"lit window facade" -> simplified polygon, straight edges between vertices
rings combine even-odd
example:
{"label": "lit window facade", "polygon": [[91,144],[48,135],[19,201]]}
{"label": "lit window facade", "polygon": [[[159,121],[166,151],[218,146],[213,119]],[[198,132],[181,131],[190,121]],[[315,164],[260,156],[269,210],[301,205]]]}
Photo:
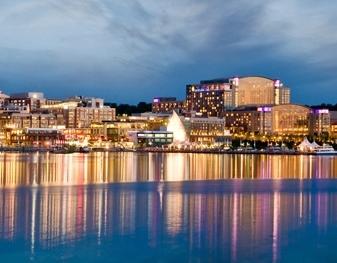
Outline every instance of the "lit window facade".
{"label": "lit window facade", "polygon": [[327,109],[313,109],[310,116],[310,129],[312,134],[320,135],[326,133],[324,134],[329,134],[330,132],[330,111]]}
{"label": "lit window facade", "polygon": [[173,110],[175,110],[179,112],[183,111],[185,107],[185,105],[184,101],[179,101],[174,97],[157,97],[153,99],[152,106],[152,112],[155,113],[172,113]]}
{"label": "lit window facade", "polygon": [[307,107],[299,105],[291,104],[283,105],[276,106],[272,108],[272,133],[282,135],[305,135],[309,134],[309,119],[311,110]]}
{"label": "lit window facade", "polygon": [[205,82],[197,85],[187,85],[186,90],[186,107],[188,112],[195,111],[199,116],[206,117],[222,117],[225,107],[230,107],[232,104],[232,95],[231,88],[230,84],[225,82],[213,83],[209,83]]}
{"label": "lit window facade", "polygon": [[250,133],[267,134],[271,133],[271,106],[259,107],[253,106],[249,106],[243,107],[243,106],[231,111],[226,111],[225,116],[227,130],[228,128],[232,133],[236,134],[243,133]]}
{"label": "lit window facade", "polygon": [[[311,124],[311,114],[312,112],[310,108],[304,106],[292,104],[286,104],[284,105],[268,105],[256,107],[252,106],[245,106],[239,107],[234,110],[225,112],[226,128],[235,134],[244,133],[254,133],[262,135],[307,135],[311,132],[313,128]],[[318,129],[328,128],[328,122],[321,116],[318,122],[322,126],[314,126]]]}
{"label": "lit window facade", "polygon": [[195,111],[199,116],[206,117],[220,117],[224,116],[224,112],[241,106],[258,105],[275,105],[290,104],[290,89],[284,86],[281,81],[262,77],[243,77],[241,78],[236,78],[220,79],[201,81],[200,84],[192,84],[186,86],[186,108],[188,112]]}
{"label": "lit window facade", "polygon": [[228,143],[230,136],[228,129],[227,131],[225,125],[225,121],[223,118],[211,117],[209,118],[191,118],[189,123],[190,133],[189,132],[190,138],[190,142],[203,143],[207,143],[212,144],[218,142],[224,142]]}
{"label": "lit window facade", "polygon": [[163,131],[143,131],[141,132],[137,132],[137,144],[141,146],[160,146],[169,144],[173,143],[173,132]]}

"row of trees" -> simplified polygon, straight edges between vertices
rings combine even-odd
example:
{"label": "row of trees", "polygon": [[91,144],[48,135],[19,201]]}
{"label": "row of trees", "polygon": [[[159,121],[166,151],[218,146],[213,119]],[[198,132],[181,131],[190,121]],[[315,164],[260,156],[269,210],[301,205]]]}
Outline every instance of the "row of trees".
{"label": "row of trees", "polygon": [[119,117],[120,116],[125,114],[130,115],[134,113],[141,113],[148,112],[152,110],[152,103],[140,102],[136,105],[126,104],[109,103],[105,103],[105,105],[114,108],[116,108],[116,113]]}
{"label": "row of trees", "polygon": [[[151,103],[141,102],[140,101],[137,105],[127,104],[107,103],[105,103],[106,106],[110,106],[111,107],[116,108],[117,114],[117,115],[121,115],[125,114],[130,115],[133,113],[140,113],[147,112],[152,110],[152,106]],[[312,108],[326,108],[330,110],[333,110],[337,111],[337,104],[333,105],[334,104],[324,104],[324,103],[320,105],[309,106]]]}
{"label": "row of trees", "polygon": [[337,104],[329,104],[323,103],[319,105],[308,106],[314,109],[319,109],[323,108],[327,109],[331,111],[337,111]]}

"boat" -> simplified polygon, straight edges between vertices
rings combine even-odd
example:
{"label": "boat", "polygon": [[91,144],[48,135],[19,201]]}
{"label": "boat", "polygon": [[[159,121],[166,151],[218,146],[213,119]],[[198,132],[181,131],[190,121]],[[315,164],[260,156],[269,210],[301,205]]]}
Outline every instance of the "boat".
{"label": "boat", "polygon": [[313,151],[314,154],[319,155],[334,155],[336,154],[337,156],[337,152],[331,145],[327,144],[323,144],[323,146],[316,146]]}
{"label": "boat", "polygon": [[337,152],[331,145],[324,143],[322,146],[313,141],[313,143],[310,143],[307,138],[304,138],[303,142],[299,145],[298,145],[297,149],[299,153],[313,154],[316,155],[337,155]]}
{"label": "boat", "polygon": [[79,150],[80,153],[89,153],[91,151],[89,147],[80,147]]}

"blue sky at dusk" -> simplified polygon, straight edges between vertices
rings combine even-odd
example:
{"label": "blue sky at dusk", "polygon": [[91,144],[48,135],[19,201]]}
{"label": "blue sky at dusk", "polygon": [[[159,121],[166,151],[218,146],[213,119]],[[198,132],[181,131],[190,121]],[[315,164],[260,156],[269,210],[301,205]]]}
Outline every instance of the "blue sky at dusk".
{"label": "blue sky at dusk", "polygon": [[65,97],[75,95],[89,95],[102,97],[109,101],[134,103],[142,100],[149,101],[155,96],[173,96],[184,98],[185,84],[198,82],[202,79],[248,75],[263,75],[273,78],[279,78],[292,89],[292,102],[313,104],[324,102],[337,103],[337,34],[336,1],[290,0],[208,0],[142,0],[0,0],[0,90],[6,93],[32,90],[44,92],[48,97]]}

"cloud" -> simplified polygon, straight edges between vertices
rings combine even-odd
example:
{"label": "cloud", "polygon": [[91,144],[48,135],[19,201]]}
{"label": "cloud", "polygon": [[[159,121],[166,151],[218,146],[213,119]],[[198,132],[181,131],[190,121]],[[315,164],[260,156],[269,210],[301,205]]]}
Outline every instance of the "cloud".
{"label": "cloud", "polygon": [[[302,75],[318,70],[322,70],[322,76],[331,80],[329,85],[335,81],[333,72],[336,68],[337,55],[334,51],[337,43],[335,10],[337,4],[331,1],[315,1],[286,0],[282,1],[270,0],[258,0],[254,1],[242,0],[212,0],[208,1],[194,0],[141,1],[133,0],[116,1],[112,0],[47,0],[43,1],[31,0],[3,0],[0,5],[0,83],[9,84],[16,88],[28,82],[30,86],[45,87],[52,94],[54,86],[64,87],[65,95],[77,91],[92,92],[102,91],[104,95],[121,99],[129,96],[124,90],[133,89],[133,96],[151,96],[160,86],[167,91],[177,92],[189,78],[202,79],[204,71],[215,75],[236,70],[246,72],[249,67],[253,73],[256,68],[271,73],[270,64],[283,65],[291,63],[302,66]],[[275,71],[279,70],[282,75],[297,79],[291,72],[287,72],[286,67],[275,66]],[[172,91],[172,75],[179,76],[180,87],[175,87]],[[297,80],[305,85],[304,77]],[[180,72],[186,72],[186,78],[182,77]]]}

